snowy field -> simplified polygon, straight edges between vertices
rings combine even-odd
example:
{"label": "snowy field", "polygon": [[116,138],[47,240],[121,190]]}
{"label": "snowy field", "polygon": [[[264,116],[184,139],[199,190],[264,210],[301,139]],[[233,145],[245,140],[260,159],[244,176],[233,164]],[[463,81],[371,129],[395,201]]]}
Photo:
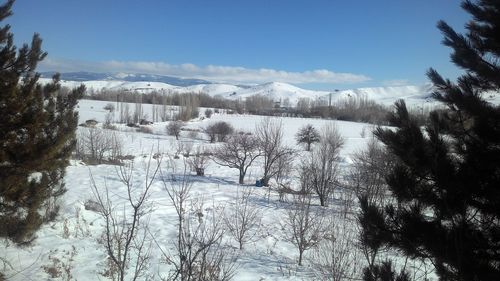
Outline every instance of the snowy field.
{"label": "snowy field", "polygon": [[[37,238],[31,245],[20,248],[6,242],[1,243],[0,258],[7,259],[12,266],[5,269],[8,280],[110,280],[102,275],[107,267],[107,256],[102,240],[104,221],[98,214],[84,208],[84,203],[95,196],[92,190],[92,177],[98,190],[103,193],[107,186],[113,205],[121,212],[130,212],[125,208],[127,188],[118,178],[118,167],[114,165],[86,165],[80,161],[72,160],[65,178],[67,190],[61,201],[61,211],[55,222],[45,225],[37,234]],[[227,251],[236,263],[235,280],[317,280],[316,275],[308,259],[310,251],[305,251],[304,266],[297,266],[298,250],[284,238],[283,229],[284,218],[292,203],[280,201],[277,193],[272,190],[268,196],[268,188],[255,187],[255,181],[262,176],[262,160],[258,158],[246,174],[245,185],[238,185],[238,170],[225,167],[210,162],[203,177],[198,177],[191,173],[192,186],[189,210],[193,216],[202,212],[206,217],[223,215],[224,209],[232,206],[238,193],[251,189],[250,202],[262,217],[254,240],[245,245],[244,250],[239,250],[236,242],[226,235],[223,240],[229,247]],[[166,135],[165,128],[168,122],[151,124],[152,134],[139,133],[122,125],[116,131],[123,143],[122,155],[132,155],[134,160],[133,183],[139,190],[144,186],[146,166],[154,154],[163,154],[161,163],[162,175],[157,175],[150,188],[150,200],[152,211],[148,216],[148,234],[154,237],[151,247],[151,258],[148,262],[148,275],[157,280],[168,275],[172,267],[162,256],[162,252],[173,252],[176,240],[176,214],[165,188],[171,185],[165,178],[170,174],[181,175],[184,162],[182,154],[178,160],[172,158],[177,145],[175,137]],[[334,123],[346,141],[340,153],[340,166],[347,169],[354,153],[364,148],[372,136],[373,125],[349,122],[313,119],[291,118],[279,118],[283,124],[286,144],[301,150],[294,163],[298,165],[306,152],[296,144],[294,137],[299,128],[308,123],[319,129],[325,124]],[[228,121],[239,131],[252,131],[263,116],[214,114],[210,119],[197,119],[186,123],[187,128],[198,129],[216,121]],[[91,118],[103,123],[107,111],[102,108],[109,102],[83,100],[79,102],[80,123]],[[194,136],[183,130],[179,141],[193,144],[195,152],[197,146],[213,147],[221,144],[210,144],[202,133]],[[68,270],[73,279],[62,277],[51,279],[48,271],[55,265]],[[334,211],[340,199],[332,198],[330,210]],[[297,171],[288,175],[296,185]],[[150,105],[144,105],[144,113],[150,114]],[[317,200],[313,198],[313,208],[319,209]],[[147,280],[145,275],[139,280]],[[78,130],[86,130],[80,126]]]}

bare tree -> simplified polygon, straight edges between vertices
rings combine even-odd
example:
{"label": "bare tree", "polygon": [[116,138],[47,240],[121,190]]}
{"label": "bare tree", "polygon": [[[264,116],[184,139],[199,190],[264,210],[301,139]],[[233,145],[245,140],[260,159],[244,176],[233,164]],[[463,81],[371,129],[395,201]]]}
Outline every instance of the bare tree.
{"label": "bare tree", "polygon": [[181,129],[183,126],[183,122],[179,121],[172,121],[167,125],[166,130],[168,135],[173,136],[178,140],[180,135]]}
{"label": "bare tree", "polygon": [[267,117],[262,120],[256,127],[255,131],[255,135],[258,141],[259,149],[261,152],[264,159],[263,168],[263,176],[261,180],[262,185],[267,186],[269,185],[269,180],[277,174],[279,170],[278,164],[280,159],[295,154],[295,150],[284,145],[283,140],[283,127],[281,121],[277,121]]}
{"label": "bare tree", "polygon": [[115,112],[111,111],[107,113],[106,112],[105,119],[102,126],[104,130],[105,129],[116,129],[116,127],[112,124],[114,117],[114,113]]}
{"label": "bare tree", "polygon": [[331,124],[324,127],[322,130],[321,140],[318,146],[314,149],[305,162],[301,165],[301,184],[304,190],[313,190],[318,195],[321,206],[328,206],[328,200],[338,182],[337,178],[338,174],[337,164],[339,151],[343,144],[344,140],[334,125]]}
{"label": "bare tree", "polygon": [[[183,281],[198,280],[230,280],[234,275],[236,267],[233,260],[229,259],[226,251],[222,243],[222,239],[224,232],[222,225],[222,216],[215,213],[216,207],[212,208],[208,216],[203,213],[203,202],[196,208],[189,208],[190,196],[190,192],[192,184],[187,173],[187,167],[185,163],[183,175],[179,178],[171,177],[168,185],[166,179],[168,177],[162,176],[165,189],[176,211],[178,223],[177,234],[177,241],[175,247],[176,253],[172,255],[162,250],[163,254],[167,261],[173,265],[174,269],[167,280],[179,280]],[[194,211],[196,219],[192,216],[191,211]]]}
{"label": "bare tree", "polygon": [[83,157],[88,161],[93,161],[98,163],[102,163],[105,153],[111,149],[111,144],[110,140],[103,130],[96,128],[90,127],[78,132],[77,140],[80,154],[81,152]]}
{"label": "bare tree", "polygon": [[279,158],[276,164],[276,170],[275,179],[278,186],[281,186],[290,185],[291,180],[291,176],[293,172],[294,168],[294,162],[295,154],[285,154],[285,155]]}
{"label": "bare tree", "polygon": [[383,206],[388,190],[385,179],[394,162],[391,156],[379,142],[375,139],[371,139],[366,149],[355,154],[353,158],[353,165],[349,175],[349,186],[355,191],[358,198],[365,197],[371,204],[375,204],[379,206]]}
{"label": "bare tree", "polygon": [[296,107],[297,111],[303,114],[304,114],[308,115],[310,111],[311,107],[311,99],[309,98],[299,98],[298,103],[297,101]]}
{"label": "bare tree", "polygon": [[141,119],[143,119],[143,96],[141,95],[139,95],[135,97],[135,108],[133,116],[133,122],[134,124],[138,124]]}
{"label": "bare tree", "polygon": [[191,170],[195,171],[197,176],[204,176],[205,169],[208,165],[210,159],[209,157],[210,153],[203,147],[202,146],[198,146],[194,155],[188,159],[187,160],[188,165],[190,166]]}
{"label": "bare tree", "polygon": [[312,211],[310,203],[311,199],[309,195],[302,194],[295,196],[294,203],[287,212],[284,224],[282,227],[285,239],[297,247],[299,254],[298,264],[302,266],[303,254],[305,251],[314,247],[321,241],[325,231],[325,227],[323,224],[323,214],[317,214]]}
{"label": "bare tree", "polygon": [[[105,225],[103,242],[109,258],[112,269],[110,271],[113,278],[121,281],[125,280],[136,280],[140,279],[144,276],[150,256],[150,248],[146,239],[148,222],[146,218],[147,214],[151,211],[151,206],[149,203],[150,189],[159,170],[161,161],[157,161],[156,166],[152,167],[150,158],[147,165],[144,186],[138,193],[137,188],[133,183],[133,164],[119,167],[119,177],[122,182],[127,188],[127,208],[124,207],[120,208],[121,212],[117,212],[116,207],[111,201],[108,188],[105,188],[104,192],[100,191],[92,177],[91,176],[92,188],[96,201],[98,202],[100,214],[104,221]],[[127,270],[133,265],[133,272],[131,276],[127,276]],[[127,212],[128,207],[132,212]]]}
{"label": "bare tree", "polygon": [[183,148],[182,153],[184,157],[189,158],[191,155],[192,150],[194,145],[192,141],[185,141],[183,145]]}
{"label": "bare tree", "polygon": [[227,142],[213,150],[213,159],[217,164],[231,168],[235,168],[239,170],[239,183],[244,184],[244,178],[248,169],[256,158],[260,155],[256,138],[251,135],[245,134],[236,134],[228,138]]}
{"label": "bare tree", "polygon": [[205,128],[201,128],[201,131],[205,133],[209,137],[209,141],[210,143],[214,143],[215,142],[217,138],[217,134],[214,126],[212,125],[214,124],[209,124],[211,125],[207,125]]}
{"label": "bare tree", "polygon": [[89,127],[82,130],[79,130],[77,134],[77,144],[75,153],[77,157],[91,163],[101,164],[105,160],[117,161],[122,152],[122,142],[118,135],[114,131],[98,129],[98,128]]}
{"label": "bare tree", "polygon": [[[325,235],[325,239],[320,242],[314,250],[310,259],[311,264],[315,271],[317,280],[329,280],[333,281],[352,280],[358,280],[361,274],[362,265],[360,261],[362,259],[361,254],[356,245],[357,241],[357,233],[355,217],[352,212],[351,208],[344,208],[339,212],[332,213],[324,223],[328,226]],[[352,206],[348,202],[346,205]]]}
{"label": "bare tree", "polygon": [[249,200],[252,194],[252,189],[246,189],[243,190],[239,189],[233,206],[227,209],[224,218],[225,223],[232,237],[238,242],[240,251],[241,249],[242,251],[244,244],[254,240],[257,234],[257,229],[261,220],[260,211],[254,206],[253,206]]}
{"label": "bare tree", "polygon": [[188,94],[184,94],[179,97],[179,114],[178,114],[176,119],[184,121],[188,121],[194,118],[197,118],[199,114],[199,105],[200,103],[198,95],[190,93]]}
{"label": "bare tree", "polygon": [[120,101],[119,106],[119,123],[123,123],[127,124],[131,123],[133,119],[132,118],[130,111],[129,104],[122,101]]}
{"label": "bare tree", "polygon": [[320,135],[318,131],[310,124],[308,124],[300,128],[295,137],[298,144],[305,144],[306,148],[306,151],[310,151],[311,148],[311,144],[320,141]]}
{"label": "bare tree", "polygon": [[246,98],[245,101],[245,110],[251,114],[256,114],[268,112],[273,108],[274,103],[272,99],[266,96],[257,94],[259,95],[254,95]]}

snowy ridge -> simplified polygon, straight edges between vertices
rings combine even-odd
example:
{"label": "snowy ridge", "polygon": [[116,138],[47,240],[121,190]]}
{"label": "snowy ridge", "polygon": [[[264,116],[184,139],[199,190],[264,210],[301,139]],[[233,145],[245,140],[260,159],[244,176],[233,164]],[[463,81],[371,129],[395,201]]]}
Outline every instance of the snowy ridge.
{"label": "snowy ridge", "polygon": [[411,104],[433,101],[431,94],[433,90],[431,84],[427,84],[420,86],[403,86],[385,87],[363,88],[348,90],[344,90],[337,92],[333,95],[334,100],[347,99],[352,97],[361,98],[365,98],[369,100],[373,100],[384,105],[392,105],[397,99],[403,99]]}
{"label": "snowy ridge", "polygon": [[[389,106],[399,99],[404,99],[408,105],[414,106],[433,105],[438,103],[430,96],[433,90],[431,84],[426,84],[419,86],[402,86],[361,88],[335,91],[318,91],[303,89],[290,84],[278,82],[273,82],[246,87],[228,84],[220,84],[216,83],[208,84],[200,84],[188,86],[176,86],[161,82],[149,82],[143,81],[137,82],[110,80],[86,81],[72,81],[62,80],[61,85],[66,87],[73,88],[83,83],[88,89],[99,90],[121,90],[142,93],[149,93],[155,91],[163,93],[203,93],[213,96],[218,96],[229,99],[240,99],[244,100],[249,97],[259,95],[267,97],[275,101],[283,101],[288,100],[293,107],[301,98],[308,98],[312,100],[320,99],[327,102],[331,97],[332,103],[352,98],[373,100],[378,103]],[[486,100],[495,104],[500,104],[500,95],[496,94],[486,94]],[[39,82],[48,83],[52,79],[41,78]]]}
{"label": "snowy ridge", "polygon": [[323,91],[319,91],[307,90],[285,83],[276,82],[272,82],[254,86],[246,89],[242,89],[225,97],[230,98],[240,98],[244,99],[252,96],[259,95],[267,97],[272,99],[276,101],[288,99],[290,100],[291,104],[296,104],[300,98],[309,98],[313,99],[320,98],[328,94],[328,92]]}

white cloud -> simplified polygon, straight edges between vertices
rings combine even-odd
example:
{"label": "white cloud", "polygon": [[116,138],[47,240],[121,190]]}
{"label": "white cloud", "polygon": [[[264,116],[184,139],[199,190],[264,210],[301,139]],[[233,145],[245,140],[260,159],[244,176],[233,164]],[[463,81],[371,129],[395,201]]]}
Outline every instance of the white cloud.
{"label": "white cloud", "polygon": [[410,85],[410,82],[406,79],[396,79],[394,80],[390,80],[384,81],[381,83],[385,86],[394,87],[401,86],[405,86]]}
{"label": "white cloud", "polygon": [[104,72],[118,72],[141,73],[203,79],[216,82],[241,83],[251,83],[280,82],[300,84],[307,83],[327,83],[331,84],[352,83],[359,83],[371,80],[371,78],[361,74],[345,73],[334,72],[324,69],[295,72],[263,68],[259,69],[253,69],[241,67],[212,65],[204,66],[199,66],[187,63],[178,65],[161,62],[119,61],[88,62],[60,59],[47,58],[40,63],[40,68],[46,71],[70,72],[75,71]]}

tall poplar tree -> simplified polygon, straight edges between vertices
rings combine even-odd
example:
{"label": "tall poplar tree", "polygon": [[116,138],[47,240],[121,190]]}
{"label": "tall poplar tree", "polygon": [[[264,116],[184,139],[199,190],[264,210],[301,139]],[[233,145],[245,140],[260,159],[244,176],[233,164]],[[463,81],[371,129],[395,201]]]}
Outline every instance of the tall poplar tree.
{"label": "tall poplar tree", "polygon": [[[500,0],[463,1],[462,7],[473,16],[466,26],[466,34],[459,34],[443,21],[437,23],[444,36],[443,44],[452,48],[451,60],[466,72],[454,82],[443,78],[433,69],[428,70],[428,76],[435,86],[434,98],[446,105],[447,110],[431,113],[428,124],[422,129],[409,114],[404,101],[396,102],[396,111],[390,118],[397,130],[377,129],[376,135],[398,159],[395,166],[386,180],[396,202],[382,208],[372,205],[365,199],[361,201],[362,211],[360,221],[363,228],[361,238],[362,242],[374,251],[386,247],[398,250],[403,255],[410,258],[419,258],[431,261],[440,280],[500,280],[500,107],[485,100],[492,95],[497,95],[500,88]],[[408,280],[410,275],[395,274],[388,261],[365,269],[365,280]]]}
{"label": "tall poplar tree", "polygon": [[[68,93],[63,93],[60,88],[58,75],[54,76],[52,82],[45,85],[38,83],[39,75],[36,71],[37,64],[47,55],[41,48],[42,41],[38,34],[34,34],[30,45],[25,44],[18,50],[13,43],[13,35],[8,24],[0,28],[0,236],[9,238],[18,243],[22,243],[32,240],[35,233],[44,222],[53,218],[57,211],[56,198],[63,194],[65,190],[63,180],[68,159],[75,145],[75,134],[78,118],[74,108],[84,91],[83,86]],[[0,6],[0,23],[12,14],[11,9],[14,1],[10,0]]]}

